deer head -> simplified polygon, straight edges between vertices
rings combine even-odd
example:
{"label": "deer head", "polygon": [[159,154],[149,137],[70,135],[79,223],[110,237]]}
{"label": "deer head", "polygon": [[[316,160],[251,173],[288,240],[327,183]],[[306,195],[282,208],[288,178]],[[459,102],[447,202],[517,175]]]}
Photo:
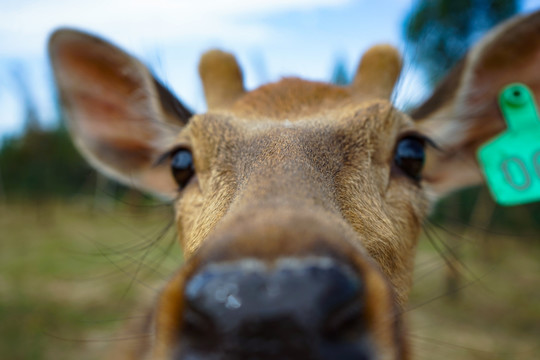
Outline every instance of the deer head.
{"label": "deer head", "polygon": [[490,32],[456,67],[423,105],[408,115],[394,108],[389,99],[401,69],[400,55],[391,46],[375,46],[363,56],[352,85],[344,87],[289,78],[246,92],[239,66],[232,55],[216,50],[204,54],[199,67],[209,111],[193,116],[138,60],[99,38],[72,30],[59,30],[51,37],[49,50],[56,79],[71,133],[78,148],[96,168],[117,180],[174,201],[178,238],[186,260],[162,291],[154,315],[154,336],[148,340],[148,357],[157,359],[408,359],[410,355],[401,313],[409,293],[416,242],[423,222],[432,204],[445,193],[483,181],[474,156],[477,147],[506,128],[496,104],[498,91],[509,82],[522,81],[540,95],[540,12],[508,21]]}

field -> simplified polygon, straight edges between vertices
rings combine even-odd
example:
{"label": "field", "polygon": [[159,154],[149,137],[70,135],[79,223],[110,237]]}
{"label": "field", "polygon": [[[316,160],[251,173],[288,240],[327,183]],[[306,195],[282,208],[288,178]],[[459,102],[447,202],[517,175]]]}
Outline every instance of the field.
{"label": "field", "polygon": [[[152,205],[96,204],[82,199],[68,203],[48,203],[38,205],[27,203],[0,204],[0,358],[13,360],[70,359],[90,360],[104,358],[113,343],[125,341],[116,332],[128,318],[137,317],[140,299],[153,299],[164,279],[176,269],[182,255],[174,241],[175,233],[170,224],[173,215],[168,207]],[[421,239],[417,258],[416,283],[406,315],[409,319],[415,354],[417,359],[540,359],[540,236],[523,236],[516,238],[492,234],[485,240],[485,234],[464,229],[438,230],[430,237],[438,244],[449,242],[461,261],[452,261],[459,274],[453,277],[441,255],[425,237]],[[444,256],[450,257],[447,250],[442,250]]]}

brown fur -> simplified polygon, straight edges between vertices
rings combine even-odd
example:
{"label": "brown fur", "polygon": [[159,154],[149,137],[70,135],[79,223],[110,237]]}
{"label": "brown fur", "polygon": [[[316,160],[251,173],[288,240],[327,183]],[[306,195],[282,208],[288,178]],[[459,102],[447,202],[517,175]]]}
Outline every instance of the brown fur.
{"label": "brown fur", "polygon": [[357,70],[356,75],[353,81],[352,86],[355,92],[361,94],[361,96],[368,97],[386,99],[390,99],[395,84],[400,74],[402,66],[400,55],[396,49],[388,45],[379,45],[371,48],[364,54]]}
{"label": "brown fur", "polygon": [[230,54],[217,50],[213,50],[204,54],[199,64],[199,71],[203,86],[208,109],[213,109],[226,108],[245,92],[242,73],[234,57]]}
{"label": "brown fur", "polygon": [[[50,47],[51,56],[61,94],[77,144],[95,165],[116,178],[164,196],[175,194],[173,181],[166,164],[156,165],[156,161],[173,148],[182,147],[192,150],[196,174],[182,191],[176,195],[175,206],[179,241],[185,253],[186,262],[164,289],[155,312],[155,331],[149,339],[153,359],[168,359],[182,331],[183,291],[185,282],[204,265],[254,257],[271,265],[281,257],[303,258],[307,256],[328,255],[351,266],[366,286],[366,325],[380,359],[409,359],[410,355],[401,314],[411,286],[414,253],[422,222],[436,197],[452,190],[481,180],[474,158],[476,147],[504,128],[496,106],[496,92],[507,82],[516,80],[527,81],[535,73],[530,85],[538,96],[540,80],[535,69],[540,52],[540,15],[535,14],[505,24],[491,32],[466,58],[425,104],[413,113],[414,120],[393,108],[388,100],[400,69],[400,59],[395,50],[387,46],[375,47],[363,58],[353,84],[348,88],[290,78],[245,93],[240,70],[233,56],[214,50],[203,57],[200,70],[209,107],[208,113],[193,116],[154,80],[138,61],[116,48],[88,35],[65,30],[53,36]],[[429,151],[423,180],[418,183],[404,175],[394,164],[395,147],[400,138],[412,133],[428,134],[441,142],[448,152]],[[504,49],[525,49],[530,39],[535,47],[520,55]],[[111,98],[103,98],[100,89],[118,89]],[[521,71],[510,71],[511,64],[517,56]],[[81,80],[91,80],[95,85],[80,85]],[[101,54],[97,61],[93,49]]]}

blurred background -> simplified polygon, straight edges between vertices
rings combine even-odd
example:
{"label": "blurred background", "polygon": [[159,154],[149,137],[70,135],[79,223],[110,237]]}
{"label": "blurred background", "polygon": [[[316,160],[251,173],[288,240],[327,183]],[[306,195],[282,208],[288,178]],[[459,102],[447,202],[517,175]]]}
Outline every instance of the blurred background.
{"label": "blurred background", "polygon": [[[63,122],[46,55],[46,39],[55,28],[66,26],[87,30],[110,40],[137,56],[195,112],[206,110],[196,70],[199,55],[209,48],[218,47],[234,52],[243,67],[248,89],[290,74],[344,85],[350,81],[360,55],[372,44],[387,42],[400,48],[407,64],[395,95],[397,107],[411,109],[424,99],[436,83],[486,30],[516,13],[529,12],[540,8],[539,0],[277,0],[271,1],[219,0],[95,0],[90,2],[61,0],[0,0],[0,359],[97,359],[107,355],[111,346],[137,337],[117,333],[126,321],[141,316],[140,304],[150,304],[165,278],[179,267],[181,256],[175,238],[170,207],[133,190],[127,189],[97,174],[83,160],[72,145]],[[418,359],[540,359],[540,203],[506,208],[495,205],[484,186],[459,192],[441,202],[425,225],[417,260],[416,281],[407,315],[410,319],[413,347]]]}

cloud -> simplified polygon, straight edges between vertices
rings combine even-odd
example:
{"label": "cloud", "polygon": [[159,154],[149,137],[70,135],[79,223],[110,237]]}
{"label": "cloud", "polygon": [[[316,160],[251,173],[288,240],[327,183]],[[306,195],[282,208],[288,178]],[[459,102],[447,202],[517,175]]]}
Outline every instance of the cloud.
{"label": "cloud", "polygon": [[84,29],[107,35],[115,41],[130,44],[137,40],[137,45],[148,44],[157,41],[161,43],[188,41],[213,37],[217,34],[221,37],[235,38],[237,42],[254,43],[262,41],[272,34],[269,27],[252,20],[269,15],[289,11],[304,11],[320,8],[339,7],[348,3],[352,0],[240,0],[96,0],[90,1],[52,0],[28,1],[20,0],[3,5],[3,9],[0,13],[0,37],[2,41],[0,48],[0,56],[31,55],[42,53],[49,33],[55,28],[62,26],[70,26]]}

